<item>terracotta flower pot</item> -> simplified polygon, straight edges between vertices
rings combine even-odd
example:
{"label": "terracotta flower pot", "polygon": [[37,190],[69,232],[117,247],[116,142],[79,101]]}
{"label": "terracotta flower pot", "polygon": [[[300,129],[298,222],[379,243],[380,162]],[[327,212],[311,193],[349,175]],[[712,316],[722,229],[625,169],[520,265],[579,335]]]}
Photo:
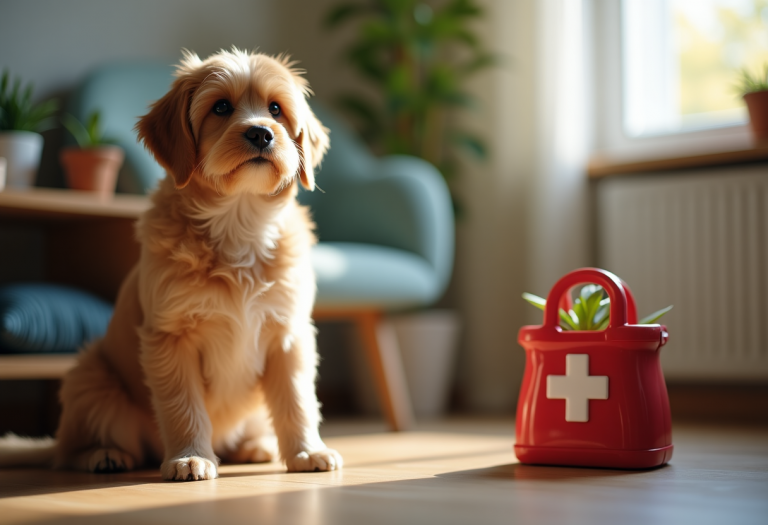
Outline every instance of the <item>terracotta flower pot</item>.
{"label": "terracotta flower pot", "polygon": [[743,97],[747,105],[750,118],[750,123],[756,144],[768,144],[768,91],[759,91],[757,92],[747,93]]}
{"label": "terracotta flower pot", "polygon": [[76,147],[65,148],[61,151],[60,159],[65,171],[67,184],[71,189],[97,192],[101,197],[106,197],[114,193],[116,185],[118,172],[124,160],[124,151],[119,146],[99,146],[99,147],[83,149]]}

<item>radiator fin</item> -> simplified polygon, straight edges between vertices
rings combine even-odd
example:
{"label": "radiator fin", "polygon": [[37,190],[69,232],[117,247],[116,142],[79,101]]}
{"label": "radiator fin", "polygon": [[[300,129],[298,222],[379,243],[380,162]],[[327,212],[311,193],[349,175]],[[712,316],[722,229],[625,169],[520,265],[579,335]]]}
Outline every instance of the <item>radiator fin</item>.
{"label": "radiator fin", "polygon": [[598,244],[598,264],[626,280],[635,294],[641,316],[673,303],[674,309],[662,320],[670,329],[670,341],[662,351],[662,363],[667,377],[691,379],[768,379],[768,188],[768,167],[761,165],[695,173],[642,175],[605,180],[597,184]]}

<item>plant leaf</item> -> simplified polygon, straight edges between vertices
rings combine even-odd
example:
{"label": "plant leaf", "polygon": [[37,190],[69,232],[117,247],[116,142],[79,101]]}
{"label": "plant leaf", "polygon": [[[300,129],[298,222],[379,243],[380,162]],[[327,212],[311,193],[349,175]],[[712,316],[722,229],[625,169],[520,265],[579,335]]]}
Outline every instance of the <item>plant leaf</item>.
{"label": "plant leaf", "polygon": [[581,298],[577,298],[573,305],[573,313],[575,316],[575,320],[578,324],[579,330],[588,330],[588,325],[586,315],[586,310],[585,305],[582,301]]}
{"label": "plant leaf", "polygon": [[559,311],[559,316],[561,320],[561,327],[567,330],[578,330],[579,328],[577,322],[579,321],[574,322],[573,315],[573,311],[567,313],[564,309],[560,308]]}
{"label": "plant leaf", "polygon": [[100,117],[100,113],[98,110],[92,112],[89,116],[87,122],[86,128],[92,144],[98,143],[101,134],[99,129]]}
{"label": "plant leaf", "polygon": [[524,300],[543,311],[546,305],[546,299],[540,297],[529,293],[523,293],[522,296]]}
{"label": "plant leaf", "polygon": [[476,17],[482,14],[481,8],[471,0],[455,0],[446,7],[446,11],[452,15],[458,17],[466,16],[467,17]]}
{"label": "plant leaf", "polygon": [[4,69],[0,85],[0,130],[13,130],[39,132],[45,130],[50,125],[53,114],[58,108],[58,103],[54,100],[48,100],[35,105],[32,101],[33,83],[28,83],[23,89],[21,79],[17,78],[12,81],[8,70]]}
{"label": "plant leaf", "polygon": [[[584,301],[583,299],[588,330],[594,330],[594,319],[597,312],[600,307],[600,303],[603,298],[603,290],[600,286],[595,288],[591,289],[591,293],[589,293],[590,288],[586,290],[589,294]],[[586,291],[582,288],[582,295]]]}
{"label": "plant leaf", "polygon": [[469,75],[485,68],[494,66],[501,63],[501,57],[496,54],[485,52],[479,52],[474,58],[465,64],[459,67],[459,71],[464,75]]}
{"label": "plant leaf", "polygon": [[6,96],[6,92],[8,85],[10,76],[10,72],[6,69],[4,69],[2,77],[0,81],[0,105],[4,102]]}
{"label": "plant leaf", "polygon": [[673,304],[667,307],[657,311],[647,316],[638,322],[638,324],[653,324],[659,319],[673,308]]}
{"label": "plant leaf", "polygon": [[768,63],[766,63],[762,74],[753,75],[745,68],[740,71],[740,79],[739,83],[736,87],[737,92],[742,95],[754,92],[764,91],[768,90]]}
{"label": "plant leaf", "polygon": [[488,151],[483,141],[479,137],[466,133],[457,133],[452,136],[454,142],[473,154],[477,159],[484,160],[488,158]]}
{"label": "plant leaf", "polygon": [[609,318],[610,308],[609,304],[602,304],[602,300],[594,317],[593,323],[594,329],[600,329],[599,326],[605,321]]}
{"label": "plant leaf", "polygon": [[91,138],[87,130],[79,120],[69,113],[67,113],[61,116],[61,122],[64,126],[74,137],[76,141],[81,148],[87,148],[92,146]]}

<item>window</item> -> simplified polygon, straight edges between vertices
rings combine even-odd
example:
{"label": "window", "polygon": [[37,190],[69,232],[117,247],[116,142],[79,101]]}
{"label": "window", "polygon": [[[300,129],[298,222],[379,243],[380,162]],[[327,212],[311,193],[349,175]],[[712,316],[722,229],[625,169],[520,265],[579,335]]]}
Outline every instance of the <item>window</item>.
{"label": "window", "polygon": [[699,150],[750,147],[750,138],[746,129],[747,115],[743,102],[736,88],[741,70],[745,68],[754,73],[761,71],[768,62],[768,0],[598,0],[594,0],[596,38],[594,42],[595,75],[596,149],[624,156],[679,154]]}
{"label": "window", "polygon": [[760,71],[768,61],[768,0],[622,0],[622,43],[624,107],[624,129],[629,137],[686,131],[745,123],[748,117],[735,87],[740,69],[746,68],[754,72]]}

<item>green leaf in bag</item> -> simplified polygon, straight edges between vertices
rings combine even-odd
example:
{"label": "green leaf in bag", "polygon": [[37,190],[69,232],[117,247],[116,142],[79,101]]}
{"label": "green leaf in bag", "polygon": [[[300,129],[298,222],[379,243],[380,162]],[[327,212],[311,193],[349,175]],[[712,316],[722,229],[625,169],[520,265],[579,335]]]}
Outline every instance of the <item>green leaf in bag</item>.
{"label": "green leaf in bag", "polygon": [[[598,285],[590,284],[583,287],[573,305],[573,309],[567,312],[559,308],[560,326],[565,330],[574,330],[591,331],[604,330],[610,323],[610,298],[604,297],[605,291]],[[653,324],[673,308],[669,306],[641,319],[638,324]],[[546,305],[546,300],[532,294],[524,293],[523,298],[530,303],[543,311]]]}
{"label": "green leaf in bag", "polygon": [[572,310],[567,313],[563,308],[559,309],[559,314],[561,321],[560,325],[563,329],[568,330],[579,330],[578,319],[574,319],[575,315]]}
{"label": "green leaf in bag", "polygon": [[543,311],[546,305],[546,299],[537,296],[529,293],[523,293],[522,296],[529,303]]}
{"label": "green leaf in bag", "polygon": [[673,308],[673,304],[667,307],[657,311],[644,318],[637,323],[639,324],[653,324],[659,319]]}

